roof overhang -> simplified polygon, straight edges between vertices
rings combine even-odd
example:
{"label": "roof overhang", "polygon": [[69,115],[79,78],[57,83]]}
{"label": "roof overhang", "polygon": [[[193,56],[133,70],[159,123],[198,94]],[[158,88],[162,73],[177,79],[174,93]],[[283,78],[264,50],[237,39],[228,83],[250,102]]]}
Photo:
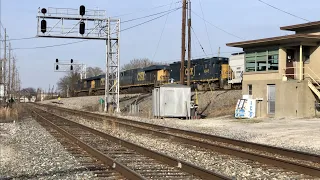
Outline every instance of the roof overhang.
{"label": "roof overhang", "polygon": [[298,34],[295,34],[291,35],[281,36],[275,37],[262,39],[246,41],[231,43],[225,44],[230,47],[248,48],[252,48],[266,46],[278,46],[294,44],[300,44],[317,45],[318,42],[320,42],[320,35],[299,34]]}
{"label": "roof overhang", "polygon": [[296,31],[302,31],[316,29],[320,29],[320,21],[314,21],[316,22],[312,22],[300,24],[293,25],[280,27],[281,30]]}

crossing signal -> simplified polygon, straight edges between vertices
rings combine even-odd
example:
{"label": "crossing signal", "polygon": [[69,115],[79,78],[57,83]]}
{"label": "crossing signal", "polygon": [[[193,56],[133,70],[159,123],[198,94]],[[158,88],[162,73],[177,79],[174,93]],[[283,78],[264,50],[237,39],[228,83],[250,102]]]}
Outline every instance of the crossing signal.
{"label": "crossing signal", "polygon": [[41,32],[44,33],[46,32],[47,25],[46,20],[42,20],[41,23]]}
{"label": "crossing signal", "polygon": [[82,36],[85,32],[85,23],[84,22],[80,22],[79,32]]}
{"label": "crossing signal", "polygon": [[79,13],[81,16],[85,15],[85,7],[86,6],[82,5],[80,7]]}

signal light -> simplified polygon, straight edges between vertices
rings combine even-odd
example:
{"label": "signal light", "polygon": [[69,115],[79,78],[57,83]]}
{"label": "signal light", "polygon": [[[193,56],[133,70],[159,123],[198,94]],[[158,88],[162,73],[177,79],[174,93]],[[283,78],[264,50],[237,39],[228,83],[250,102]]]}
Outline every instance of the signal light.
{"label": "signal light", "polygon": [[71,72],[73,70],[73,66],[71,64],[70,68]]}
{"label": "signal light", "polygon": [[82,16],[85,15],[85,6],[83,5],[81,5],[79,10],[79,14]]}
{"label": "signal light", "polygon": [[56,59],[56,63],[58,63],[58,59]]}
{"label": "signal light", "polygon": [[71,59],[71,63],[73,63],[73,59]]}
{"label": "signal light", "polygon": [[84,22],[80,22],[79,32],[82,36],[85,32],[85,23]]}
{"label": "signal light", "polygon": [[56,70],[60,69],[59,68],[59,65],[56,65]]}
{"label": "signal light", "polygon": [[41,23],[41,32],[44,33],[46,32],[46,27],[47,25],[46,20],[42,20]]}
{"label": "signal light", "polygon": [[46,14],[47,12],[48,11],[44,8],[42,8],[41,11],[41,13]]}

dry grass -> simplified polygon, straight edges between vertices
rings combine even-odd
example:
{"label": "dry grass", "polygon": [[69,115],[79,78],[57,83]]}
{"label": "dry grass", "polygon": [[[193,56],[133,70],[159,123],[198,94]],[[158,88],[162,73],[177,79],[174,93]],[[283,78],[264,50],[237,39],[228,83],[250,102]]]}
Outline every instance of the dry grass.
{"label": "dry grass", "polygon": [[8,107],[2,108],[0,108],[0,122],[9,122],[17,120],[19,120],[19,119],[21,115],[25,110],[20,104],[16,104],[11,108],[6,108]]}
{"label": "dry grass", "polygon": [[19,116],[18,109],[14,108],[0,108],[0,122],[4,122],[16,120],[20,117]]}

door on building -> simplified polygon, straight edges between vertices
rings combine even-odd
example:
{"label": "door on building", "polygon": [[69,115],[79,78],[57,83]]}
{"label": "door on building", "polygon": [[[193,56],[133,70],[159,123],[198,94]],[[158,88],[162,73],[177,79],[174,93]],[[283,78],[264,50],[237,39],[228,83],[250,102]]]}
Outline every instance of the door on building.
{"label": "door on building", "polygon": [[268,100],[267,98],[268,108],[268,114],[275,114],[275,101],[276,95],[275,97],[276,90],[276,86],[274,85],[267,85],[267,96]]}
{"label": "door on building", "polygon": [[295,72],[293,64],[294,64],[293,62],[295,61],[294,52],[294,50],[292,49],[287,49],[287,53],[286,66],[286,72],[285,72],[288,79],[294,79],[294,72]]}

